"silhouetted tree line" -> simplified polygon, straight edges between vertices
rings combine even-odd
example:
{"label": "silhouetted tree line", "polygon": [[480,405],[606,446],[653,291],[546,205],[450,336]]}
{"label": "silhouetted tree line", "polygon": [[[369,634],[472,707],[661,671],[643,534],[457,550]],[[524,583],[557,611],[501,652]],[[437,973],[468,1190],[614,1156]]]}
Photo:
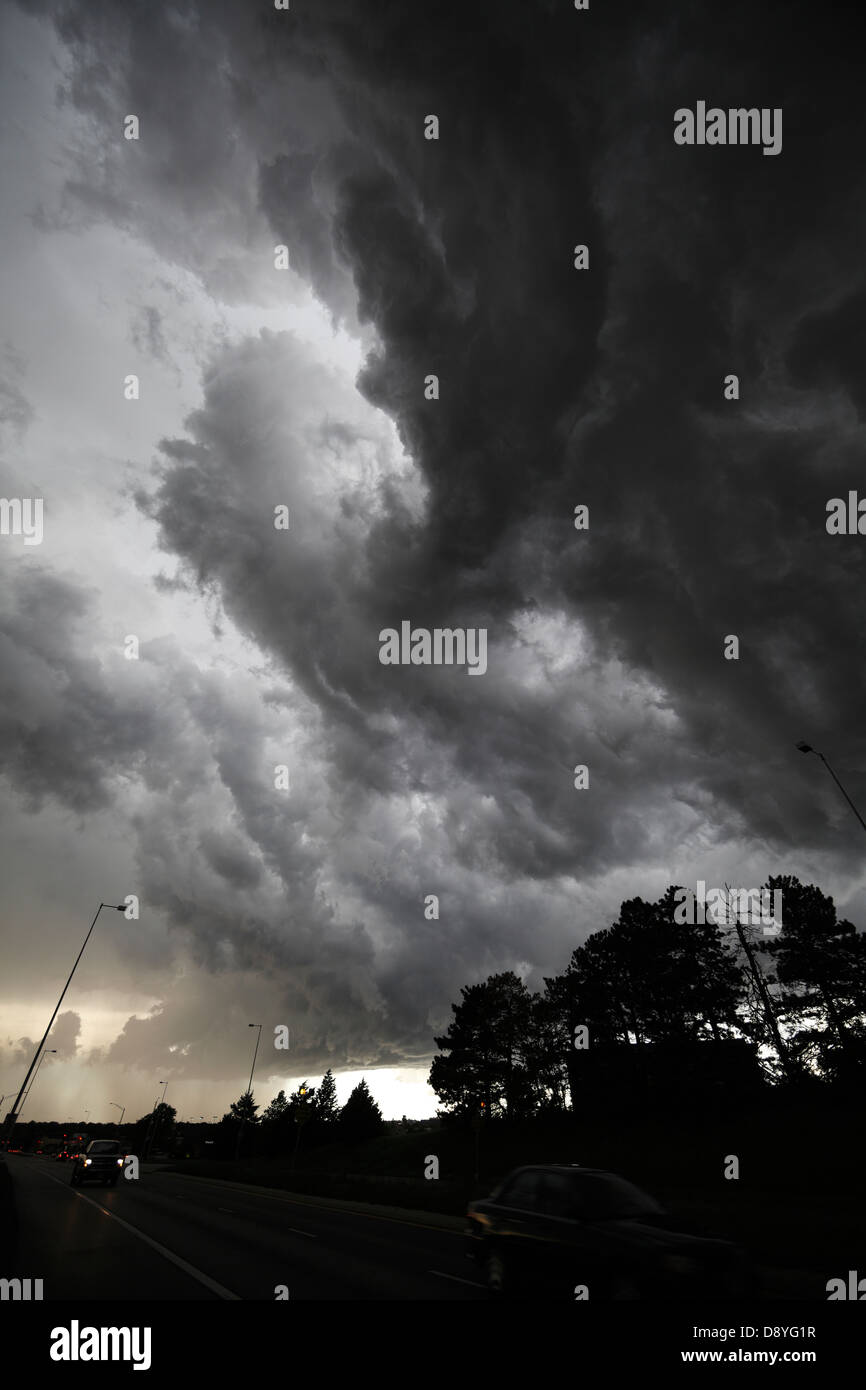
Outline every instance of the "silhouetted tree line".
{"label": "silhouetted tree line", "polygon": [[365,1080],[360,1081],[341,1108],[337,1102],[335,1079],[329,1068],[317,1089],[305,1081],[290,1097],[282,1089],[260,1115],[252,1094],[246,1091],[231,1107],[214,1130],[213,1156],[221,1159],[235,1156],[239,1126],[243,1124],[241,1157],[297,1157],[309,1149],[333,1142],[354,1142],[377,1136],[383,1128],[383,1118]]}
{"label": "silhouetted tree line", "polygon": [[[178,1119],[176,1109],[162,1101],[138,1120],[124,1125],[94,1124],[87,1129],[88,1137],[121,1138],[127,1150],[144,1160],[160,1156],[205,1158],[296,1157],[311,1148],[335,1142],[353,1143],[377,1136],[385,1128],[382,1114],[364,1078],[358,1083],[342,1107],[338,1106],[334,1075],[329,1068],[317,1089],[305,1082],[288,1098],[282,1089],[261,1114],[251,1092],[241,1094],[217,1124]],[[36,1121],[17,1126],[16,1144],[30,1151],[44,1134],[60,1146],[64,1128],[85,1130],[85,1126]]]}
{"label": "silhouetted tree line", "polygon": [[765,888],[782,891],[782,930],[775,936],[739,919],[737,899],[723,922],[686,923],[676,920],[677,888],[671,886],[655,904],[636,898],[623,903],[617,920],[575,949],[563,974],[545,980],[544,993],[532,995],[512,971],[465,988],[445,1036],[434,1039],[441,1053],[434,1058],[429,1079],[446,1115],[525,1118],[589,1104],[594,1107],[644,1101],[754,1097],[769,1085],[855,1088],[866,1080],[866,936],[837,916],[832,898],[791,876],[769,877]]}

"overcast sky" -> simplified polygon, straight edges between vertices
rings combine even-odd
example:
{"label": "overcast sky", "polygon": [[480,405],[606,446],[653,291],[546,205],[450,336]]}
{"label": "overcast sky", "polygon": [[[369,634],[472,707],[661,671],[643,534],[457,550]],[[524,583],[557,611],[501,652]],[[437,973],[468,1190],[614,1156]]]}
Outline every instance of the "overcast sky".
{"label": "overcast sky", "polygon": [[[863,833],[820,763],[793,748],[804,737],[826,754],[856,801],[866,802],[863,653],[864,537],[827,535],[826,502],[861,488],[866,405],[862,41],[856,18],[796,4],[593,4],[580,13],[566,0],[420,4],[322,0],[278,12],[264,0],[3,2],[1,42],[0,495],[45,500],[42,544],[0,535],[0,721],[2,896],[0,1092],[16,1092],[98,903],[139,897],[139,921],[103,912],[67,997],[24,1119],[138,1116],[166,1081],[180,1115],[221,1114],[248,1083],[254,1021],[265,1024],[254,1089],[259,1102],[333,1067],[341,1101],[363,1073],[387,1117],[435,1113],[425,1075],[461,986],[513,969],[535,990],[631,896],[658,897],[669,883],[754,886],[785,871],[819,884],[861,929],[866,921]],[[783,110],[782,152],[676,145],[673,112],[698,104]],[[401,625],[487,629],[487,669],[381,665],[379,631]],[[277,1054],[268,1040],[277,1023],[290,1027],[291,1052]],[[589,767],[589,788],[574,789],[574,765]],[[125,400],[124,378],[135,373],[141,399]],[[576,505],[589,506],[589,529],[574,529]],[[574,269],[577,243],[589,247],[589,269]],[[439,400],[424,399],[427,375],[439,376]],[[439,895],[439,920],[425,918],[426,895]],[[739,636],[739,661],[724,659],[728,635]],[[139,139],[123,138],[127,115],[139,117]]]}

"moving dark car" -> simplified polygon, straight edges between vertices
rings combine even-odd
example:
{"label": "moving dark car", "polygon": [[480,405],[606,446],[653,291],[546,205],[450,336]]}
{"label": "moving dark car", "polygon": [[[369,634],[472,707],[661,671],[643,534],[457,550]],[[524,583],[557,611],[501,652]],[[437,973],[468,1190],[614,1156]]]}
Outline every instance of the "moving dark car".
{"label": "moving dark car", "polygon": [[76,1157],[70,1179],[71,1185],[77,1186],[86,1181],[100,1182],[112,1186],[116,1185],[122,1170],[124,1154],[121,1146],[118,1141],[102,1140],[94,1140],[89,1143],[84,1151]]}
{"label": "moving dark car", "polygon": [[516,1169],[489,1198],[470,1203],[467,1214],[467,1255],[483,1268],[491,1294],[593,1300],[715,1298],[746,1296],[751,1284],[747,1254],[730,1242],[691,1234],[677,1229],[677,1222],[652,1198],[621,1176],[595,1169],[549,1165]]}

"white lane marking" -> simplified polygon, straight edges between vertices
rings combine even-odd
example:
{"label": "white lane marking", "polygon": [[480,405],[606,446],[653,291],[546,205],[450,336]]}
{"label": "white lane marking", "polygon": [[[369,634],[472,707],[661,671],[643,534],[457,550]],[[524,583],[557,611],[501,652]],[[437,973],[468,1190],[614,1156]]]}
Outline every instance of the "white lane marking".
{"label": "white lane marking", "polygon": [[[308,1240],[318,1240],[318,1236],[314,1236],[309,1230],[297,1230],[297,1226],[285,1226],[281,1228],[287,1230],[291,1230],[293,1236],[306,1236]],[[233,1207],[217,1207],[217,1212],[228,1212],[229,1217],[238,1215]]]}
{"label": "white lane marking", "polygon": [[440,1277],[464,1284],[474,1288],[486,1291],[486,1286],[473,1281],[466,1280],[459,1277],[438,1271],[432,1270],[428,1270],[427,1272],[437,1277]]}
{"label": "white lane marking", "polygon": [[[144,1233],[108,1209],[103,1207],[79,1191],[73,1189],[75,1196],[91,1205],[157,1251],[161,1255],[222,1299],[234,1301],[243,1301],[240,1297]],[[60,1186],[69,1186],[46,1174],[49,1180]]]}
{"label": "white lane marking", "polygon": [[[281,1228],[287,1230],[291,1230],[293,1236],[306,1236],[308,1240],[318,1240],[318,1236],[314,1236],[309,1230],[299,1230],[294,1226],[285,1226]],[[233,1207],[217,1207],[217,1212],[228,1212],[230,1217],[238,1215]]]}
{"label": "white lane marking", "polygon": [[[388,1216],[359,1210],[351,1205],[336,1207],[326,1200],[318,1201],[296,1197],[288,1197],[270,1188],[257,1188],[251,1184],[246,1187],[243,1196],[255,1196],[264,1199],[312,1208],[319,1211],[363,1217],[439,1232],[465,1239],[465,1232],[462,1226],[460,1231],[447,1227],[435,1226],[394,1216]],[[197,1175],[175,1172],[171,1172],[169,1177],[180,1177],[182,1181],[220,1187],[233,1186],[237,1188],[238,1184],[231,1184],[226,1180],[204,1178]]]}

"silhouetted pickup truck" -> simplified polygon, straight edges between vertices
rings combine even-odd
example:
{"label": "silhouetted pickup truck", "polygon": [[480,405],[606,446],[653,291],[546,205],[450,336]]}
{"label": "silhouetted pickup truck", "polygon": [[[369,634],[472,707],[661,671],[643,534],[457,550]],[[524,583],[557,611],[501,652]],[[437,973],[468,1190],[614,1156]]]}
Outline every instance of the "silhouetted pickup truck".
{"label": "silhouetted pickup truck", "polygon": [[87,1146],[85,1150],[76,1157],[71,1175],[71,1186],[78,1186],[87,1181],[99,1182],[112,1186],[116,1185],[122,1170],[124,1154],[120,1142],[107,1140],[93,1140]]}
{"label": "silhouetted pickup truck", "polygon": [[677,1222],[652,1198],[621,1176],[597,1169],[548,1165],[515,1169],[488,1198],[471,1202],[467,1214],[467,1256],[483,1268],[491,1295],[598,1300],[716,1298],[747,1297],[752,1287],[750,1260],[744,1251],[729,1241],[691,1234],[677,1228]]}

